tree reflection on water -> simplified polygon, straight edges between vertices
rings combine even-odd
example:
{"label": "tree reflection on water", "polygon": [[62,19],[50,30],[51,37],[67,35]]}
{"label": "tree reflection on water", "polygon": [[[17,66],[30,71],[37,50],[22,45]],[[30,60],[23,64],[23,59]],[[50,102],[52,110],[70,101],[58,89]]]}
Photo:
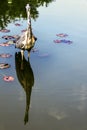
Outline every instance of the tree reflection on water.
{"label": "tree reflection on water", "polygon": [[6,27],[6,26],[17,18],[24,18],[25,20],[26,16],[25,10],[24,6],[25,7],[27,3],[29,3],[31,7],[31,16],[35,21],[37,17],[38,19],[39,13],[37,9],[38,7],[46,5],[45,6],[47,7],[49,3],[53,2],[55,0],[31,0],[33,1],[29,0],[21,0],[23,1],[19,0],[2,0],[4,1],[0,1],[0,27],[1,29]]}

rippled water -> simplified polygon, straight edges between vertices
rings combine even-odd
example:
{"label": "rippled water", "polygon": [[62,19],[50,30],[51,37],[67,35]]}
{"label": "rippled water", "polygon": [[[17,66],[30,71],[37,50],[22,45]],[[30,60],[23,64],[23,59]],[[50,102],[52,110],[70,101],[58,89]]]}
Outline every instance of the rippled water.
{"label": "rippled water", "polygon": [[[39,15],[36,21],[32,20],[32,24],[33,32],[38,39],[34,47],[36,51],[31,53],[29,62],[27,62],[27,52],[25,52],[25,59],[24,63],[25,69],[21,72],[21,67],[20,54],[17,58],[16,52],[21,51],[14,48],[14,44],[8,47],[4,47],[0,46],[0,53],[9,53],[13,56],[9,58],[0,58],[0,63],[7,63],[11,65],[11,67],[7,69],[0,69],[0,130],[20,130],[18,129],[25,130],[56,130],[87,130],[87,122],[86,124],[87,118],[86,116],[87,112],[87,35],[86,37],[87,31],[87,15],[86,17],[87,9],[87,0],[56,0],[54,3],[50,3],[48,7],[38,7]],[[12,32],[6,33],[0,33],[0,38],[4,35],[10,34],[11,35],[20,34],[22,29],[26,29],[26,20],[21,19],[20,21],[16,21],[23,26],[15,26],[14,23],[9,23],[7,27]],[[10,75],[14,77],[14,82],[5,82],[3,79],[3,75]],[[63,39],[72,41],[72,44],[68,44],[64,42],[62,43],[54,43],[54,40],[59,40]],[[67,37],[59,37],[55,35],[60,33],[67,34]],[[3,39],[0,39],[0,43],[4,41]],[[26,125],[23,123],[26,122]]]}

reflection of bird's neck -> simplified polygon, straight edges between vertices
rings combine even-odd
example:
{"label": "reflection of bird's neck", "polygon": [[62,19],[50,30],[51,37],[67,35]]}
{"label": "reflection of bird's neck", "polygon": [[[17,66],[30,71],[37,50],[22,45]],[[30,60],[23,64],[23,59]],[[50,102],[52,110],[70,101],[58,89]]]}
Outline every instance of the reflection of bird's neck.
{"label": "reflection of bird's neck", "polygon": [[25,91],[26,93],[26,107],[24,119],[24,123],[26,124],[27,123],[29,119],[28,120],[29,116],[28,114],[29,114],[30,101],[32,88],[30,85],[28,88],[29,89]]}

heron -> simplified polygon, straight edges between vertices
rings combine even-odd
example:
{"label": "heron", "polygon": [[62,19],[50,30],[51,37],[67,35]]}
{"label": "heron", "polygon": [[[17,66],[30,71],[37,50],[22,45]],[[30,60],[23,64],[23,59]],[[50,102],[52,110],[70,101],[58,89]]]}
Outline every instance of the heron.
{"label": "heron", "polygon": [[28,59],[30,56],[30,52],[33,47],[34,47],[35,43],[35,41],[38,39],[33,35],[32,31],[31,22],[30,9],[30,7],[28,3],[26,6],[27,20],[27,25],[28,23],[27,29],[19,38],[16,42],[15,47],[21,49],[21,53],[22,59],[23,60],[24,51],[27,50],[28,52]]}

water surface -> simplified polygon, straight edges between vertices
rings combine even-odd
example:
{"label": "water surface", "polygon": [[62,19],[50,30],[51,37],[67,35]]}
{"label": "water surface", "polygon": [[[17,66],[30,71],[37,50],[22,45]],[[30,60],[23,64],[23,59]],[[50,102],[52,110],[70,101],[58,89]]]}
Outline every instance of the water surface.
{"label": "water surface", "polygon": [[[87,11],[87,0],[56,0],[56,1],[49,3],[47,8],[45,5],[37,8],[38,13],[38,17],[36,17],[36,21],[32,20],[32,24],[33,32],[38,39],[35,45],[36,52],[31,52],[29,63],[27,61],[27,52],[25,52],[25,57],[24,66],[26,66],[23,72],[20,71],[20,67],[21,61],[17,59],[16,52],[19,52],[20,50],[15,49],[14,45],[7,47],[0,47],[0,53],[9,53],[13,56],[9,58],[0,58],[0,63],[8,63],[12,66],[7,69],[0,69],[0,130],[20,130],[18,129],[25,130],[45,130],[43,129],[50,130],[56,129],[63,130],[86,130],[87,128],[87,95],[87,42],[86,44],[87,38],[87,28],[86,30],[87,24],[87,19],[86,15]],[[26,23],[27,25],[26,16],[25,14],[25,19],[20,18],[7,24],[6,28],[12,31],[8,33],[0,33],[0,38],[4,35],[11,35],[20,34],[22,29],[26,29]],[[4,82],[2,74],[14,76],[14,82]],[[71,44],[61,43],[57,44],[53,41],[57,39],[61,39],[70,40],[74,43]],[[55,35],[60,33],[68,34],[68,37],[60,38]],[[30,86],[28,87],[22,82],[25,80]],[[19,23],[23,26],[15,26],[15,23]],[[4,41],[3,39],[0,39],[0,43]],[[25,78],[23,79],[23,73]]]}

